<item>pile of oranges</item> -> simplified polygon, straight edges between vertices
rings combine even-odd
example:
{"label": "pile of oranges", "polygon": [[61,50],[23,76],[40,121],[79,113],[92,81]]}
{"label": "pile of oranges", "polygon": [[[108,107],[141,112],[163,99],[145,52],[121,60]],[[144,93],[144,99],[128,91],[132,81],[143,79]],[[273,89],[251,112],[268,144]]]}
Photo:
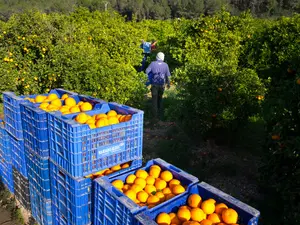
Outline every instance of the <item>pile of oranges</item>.
{"label": "pile of oranges", "polygon": [[131,120],[132,115],[123,115],[119,114],[115,111],[113,110],[111,110],[105,114],[99,114],[91,116],[85,113],[81,113],[77,115],[75,119],[78,123],[83,124],[88,124],[91,129],[93,129],[110,125],[117,124],[122,122],[126,122],[130,120]]}
{"label": "pile of oranges", "polygon": [[129,168],[131,163],[129,162],[125,162],[127,163],[120,164],[103,170],[90,175],[84,177],[86,178],[97,179],[95,178],[101,177],[114,173],[123,169]]}
{"label": "pile of oranges", "polygon": [[161,213],[156,217],[156,221],[158,225],[230,225],[237,225],[238,217],[238,213],[234,209],[227,207],[227,205],[223,203],[216,203],[215,199],[210,199],[203,201],[200,195],[196,194],[191,194],[188,198],[186,205],[179,207],[177,213]]}
{"label": "pile of oranges", "polygon": [[71,97],[70,98],[68,94],[61,95],[63,96],[60,98],[54,93],[52,93],[47,96],[39,95],[37,95],[34,99],[32,98],[24,98],[31,102],[36,103],[41,103],[39,107],[40,108],[45,111],[49,112],[54,111],[59,111],[63,114],[68,114],[82,112],[89,111],[93,109],[92,103],[80,101],[77,104],[75,99]]}
{"label": "pile of oranges", "polygon": [[158,165],[152,165],[148,172],[144,170],[140,169],[135,172],[135,174],[131,174],[127,176],[125,182],[121,180],[113,180],[112,185],[122,192],[129,198],[133,201],[140,206],[147,206],[149,209],[180,194],[185,192],[186,188],[183,186],[179,180],[173,178],[173,174],[167,170],[163,171]]}

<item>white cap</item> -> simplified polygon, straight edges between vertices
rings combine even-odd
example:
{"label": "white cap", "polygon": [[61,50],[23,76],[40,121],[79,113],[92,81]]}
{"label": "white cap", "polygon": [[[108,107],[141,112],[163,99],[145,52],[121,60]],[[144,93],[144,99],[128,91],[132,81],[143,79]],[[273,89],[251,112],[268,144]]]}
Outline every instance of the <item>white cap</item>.
{"label": "white cap", "polygon": [[157,54],[156,59],[159,60],[160,60],[164,61],[164,57],[165,57],[164,53],[160,52],[158,53]]}

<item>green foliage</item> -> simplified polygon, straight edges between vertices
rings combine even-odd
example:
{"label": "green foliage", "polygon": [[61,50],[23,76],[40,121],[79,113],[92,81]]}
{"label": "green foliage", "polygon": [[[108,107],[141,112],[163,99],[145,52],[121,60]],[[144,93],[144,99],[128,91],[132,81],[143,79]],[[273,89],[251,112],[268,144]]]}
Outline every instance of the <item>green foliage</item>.
{"label": "green foliage", "polygon": [[182,66],[176,69],[174,75],[174,79],[180,88],[180,95],[183,100],[181,107],[177,107],[175,113],[179,113],[181,117],[194,134],[199,132],[203,134],[212,129],[213,122],[219,126],[231,129],[235,129],[238,124],[248,121],[248,117],[257,114],[260,110],[260,101],[256,96],[263,96],[266,90],[263,82],[258,76],[254,70],[239,68],[239,60],[243,42],[252,30],[248,28],[252,25],[253,20],[247,13],[238,17],[231,16],[228,12],[224,11],[216,15],[209,17],[204,17],[189,23],[185,21],[179,22],[185,27],[177,30],[180,32],[184,31],[185,35],[175,34],[175,38],[169,39],[172,43],[177,42],[170,50],[173,56]]}
{"label": "green foliage", "polygon": [[2,79],[0,86],[1,91],[10,90],[23,94],[34,93],[43,93],[53,88],[61,87],[82,93],[99,97],[108,101],[116,101],[121,103],[136,102],[142,99],[145,90],[144,86],[145,74],[137,73],[135,67],[139,66],[142,58],[140,46],[140,35],[138,30],[116,13],[101,13],[97,11],[92,13],[85,9],[79,8],[68,16],[59,14],[45,14],[35,11],[14,15],[7,23],[3,25],[1,31],[0,56],[5,62],[1,64],[0,70],[6,79]]}

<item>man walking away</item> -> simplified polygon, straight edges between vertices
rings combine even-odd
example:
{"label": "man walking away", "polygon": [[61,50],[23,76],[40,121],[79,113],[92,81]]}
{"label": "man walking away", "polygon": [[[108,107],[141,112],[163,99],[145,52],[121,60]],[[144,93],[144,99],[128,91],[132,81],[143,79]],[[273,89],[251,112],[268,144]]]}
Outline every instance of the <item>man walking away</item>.
{"label": "man walking away", "polygon": [[152,104],[152,110],[154,119],[158,119],[158,113],[163,110],[162,109],[162,99],[165,88],[166,85],[169,89],[170,87],[170,75],[169,66],[164,61],[164,54],[161,52],[159,52],[156,57],[156,61],[153,61],[146,70],[146,74],[148,75],[149,83],[151,84]]}

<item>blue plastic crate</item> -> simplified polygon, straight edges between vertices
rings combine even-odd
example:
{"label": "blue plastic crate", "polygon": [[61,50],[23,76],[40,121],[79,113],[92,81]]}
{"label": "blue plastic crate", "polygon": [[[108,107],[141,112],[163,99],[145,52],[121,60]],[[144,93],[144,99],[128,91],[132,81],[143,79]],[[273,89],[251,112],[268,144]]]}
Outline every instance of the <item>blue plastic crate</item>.
{"label": "blue plastic crate", "polygon": [[9,191],[13,194],[14,192],[13,172],[12,168],[12,164],[5,161],[5,159],[0,156],[0,174],[1,180],[2,182]]}
{"label": "blue plastic crate", "polygon": [[11,147],[12,163],[12,164],[15,168],[17,170],[26,178],[28,177],[27,170],[25,153],[24,146],[24,141],[15,139],[13,136],[9,135]]}
{"label": "blue plastic crate", "polygon": [[5,160],[6,162],[11,163],[11,148],[10,144],[9,135],[5,129],[5,125],[3,121],[4,120],[0,120],[0,156],[2,156]]}
{"label": "blue plastic crate", "polygon": [[51,200],[51,189],[50,174],[49,161],[49,157],[47,158],[42,158],[37,154],[31,150],[27,149],[26,150],[26,159],[27,167],[28,179],[30,184],[33,188],[39,192],[43,199]]}
{"label": "blue plastic crate", "polygon": [[[24,99],[27,97],[32,98],[34,98],[38,95],[26,95],[18,96],[14,94],[16,93],[10,92],[3,92],[4,117],[6,130],[14,137],[19,140],[23,139],[23,133],[21,117],[20,103],[25,103],[30,101]],[[53,89],[47,94],[41,94],[43,95],[47,95],[51,93],[55,93],[56,94],[60,97],[64,94],[66,93],[72,95],[77,95],[77,93],[69,91],[62,89]]]}
{"label": "blue plastic crate", "polygon": [[91,222],[91,208],[92,206],[91,201],[92,181],[90,178],[86,178],[74,179],[62,170],[50,160],[51,187],[53,217],[59,217],[58,221],[64,220],[66,224],[81,225],[87,224]]}
{"label": "blue plastic crate", "polygon": [[211,198],[215,199],[217,203],[225,203],[228,207],[236,210],[239,216],[239,220],[238,224],[253,225],[257,225],[259,219],[260,213],[259,211],[227,194],[216,188],[202,181],[201,183],[191,188],[188,193],[185,193],[182,197],[178,199],[174,199],[167,205],[163,207],[156,210],[150,210],[137,215],[136,218],[138,222],[132,225],[157,225],[155,221],[156,217],[161,213],[164,212],[166,213],[177,212],[179,207],[187,204],[187,200],[190,194],[199,194],[202,198],[204,200]]}
{"label": "blue plastic crate", "polygon": [[123,115],[132,114],[132,119],[129,121],[113,125],[92,129],[86,124],[79,124],[74,119],[77,114],[69,115],[63,115],[59,112],[50,112],[48,115],[49,131],[50,153],[50,158],[61,167],[65,169],[72,177],[82,177],[112,166],[137,159],[142,157],[143,123],[143,111],[115,103],[102,104],[101,109],[89,112],[86,114],[93,115],[102,113],[106,113],[110,110],[114,110]]}
{"label": "blue plastic crate", "polygon": [[[95,189],[92,188],[92,179],[88,178],[82,178],[76,179],[68,175],[66,171],[58,166],[50,160],[51,188],[52,203],[53,219],[53,224],[80,225],[89,224],[91,223],[93,210],[92,209],[92,202],[94,194],[91,192]],[[142,159],[141,158],[137,160],[134,160],[128,168],[118,171],[107,176],[108,177],[114,177],[140,167],[142,163]]]}
{"label": "blue plastic crate", "polygon": [[41,195],[38,190],[36,190],[31,184],[29,185],[30,191],[31,211],[32,216],[38,224],[43,225],[52,225],[52,215],[51,200],[47,199],[44,199]]}
{"label": "blue plastic crate", "polygon": [[138,169],[142,169],[148,171],[152,165],[159,165],[162,170],[169,170],[173,175],[174,179],[180,180],[182,185],[187,186],[187,190],[182,194],[178,195],[173,198],[158,205],[150,209],[145,206],[141,207],[128,198],[128,197],[114,187],[112,186],[111,182],[118,179],[124,182],[128,175],[135,173],[136,170],[125,173],[119,176],[109,177],[102,177],[95,180],[95,189],[94,212],[94,225],[131,225],[137,222],[136,221],[134,216],[144,211],[154,211],[160,208],[164,207],[169,204],[176,199],[179,199],[186,193],[190,190],[192,186],[199,182],[198,178],[195,177],[168,163],[161,159],[155,159],[147,162],[146,166]]}
{"label": "blue plastic crate", "polygon": [[[47,112],[39,108],[40,104],[36,104],[28,102],[26,103],[21,103],[20,105],[21,109],[23,133],[25,145],[26,148],[33,149],[42,157],[49,157],[49,144],[48,125]],[[93,110],[101,108],[101,105],[105,103],[103,100],[98,100],[88,96],[82,95],[74,95],[70,96],[78,103],[80,101],[90,102],[93,106]]]}

